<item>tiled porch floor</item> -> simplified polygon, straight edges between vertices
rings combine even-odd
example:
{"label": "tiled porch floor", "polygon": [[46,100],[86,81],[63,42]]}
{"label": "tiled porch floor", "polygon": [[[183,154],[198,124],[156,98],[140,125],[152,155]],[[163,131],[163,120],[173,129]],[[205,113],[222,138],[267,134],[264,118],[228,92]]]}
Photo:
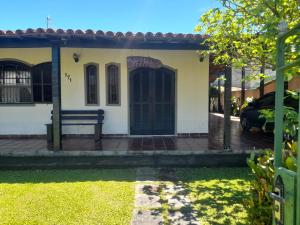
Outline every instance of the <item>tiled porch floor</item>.
{"label": "tiled porch floor", "polygon": [[[221,115],[211,114],[210,116],[209,129],[209,136],[207,137],[158,137],[143,137],[103,138],[102,141],[96,142],[90,138],[63,138],[63,150],[68,151],[102,151],[111,150],[118,151],[116,150],[125,151],[143,151],[164,150],[168,151],[177,150],[187,151],[200,150],[219,150],[223,149],[223,119]],[[233,119],[231,131],[232,137],[232,149],[237,152],[254,149],[265,148],[273,148],[273,135],[260,133],[244,133],[242,132],[237,119]],[[0,139],[0,152],[15,151],[21,150],[23,151],[38,151],[47,149],[47,145],[46,140],[42,139]]]}
{"label": "tiled porch floor", "polygon": [[188,150],[207,149],[208,143],[208,138],[187,138],[165,137],[140,137],[138,138],[105,138],[100,142],[94,143],[89,139],[82,140],[78,139],[68,139],[64,140],[63,145],[64,150],[69,150],[78,149],[78,146],[84,145],[88,148],[97,150],[98,149],[104,150],[108,149],[113,150],[149,151],[158,150]]}

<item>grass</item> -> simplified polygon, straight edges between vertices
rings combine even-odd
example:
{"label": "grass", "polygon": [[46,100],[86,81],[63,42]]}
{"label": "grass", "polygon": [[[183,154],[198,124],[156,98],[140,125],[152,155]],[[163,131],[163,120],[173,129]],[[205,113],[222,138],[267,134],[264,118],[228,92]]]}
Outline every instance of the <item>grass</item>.
{"label": "grass", "polygon": [[[99,224],[103,225],[110,224],[124,225],[130,223],[133,207],[135,176],[135,169],[129,169],[115,170],[103,169],[101,170],[39,170],[17,171],[0,171],[0,224],[11,225],[69,225],[73,224],[88,225]],[[191,200],[193,209],[197,212],[197,218],[202,225],[217,225],[221,224],[242,225],[249,224],[245,203],[249,195],[250,181],[249,170],[245,168],[201,168],[197,169],[176,169],[173,175],[166,170],[165,175],[177,177],[169,182],[179,182],[184,185]],[[162,213],[165,223],[168,224],[168,213],[171,209],[164,200],[164,196],[160,192],[162,201]],[[190,209],[182,207],[182,213]]]}
{"label": "grass", "polygon": [[120,225],[125,224],[130,224],[131,216],[133,208],[134,190],[135,170],[129,170],[124,169],[120,170],[68,170],[16,171],[0,171],[0,225],[30,225],[34,224],[43,225],[69,225],[73,224],[88,225],[99,224],[103,225],[108,224],[116,224]]}
{"label": "grass", "polygon": [[250,171],[246,168],[201,168],[197,169],[180,169],[176,171],[180,179],[188,189],[189,195],[193,203],[193,207],[197,212],[197,217],[202,225],[217,225],[221,224],[242,225],[249,224],[246,206],[246,201],[249,196],[250,182],[251,177],[249,176]]}

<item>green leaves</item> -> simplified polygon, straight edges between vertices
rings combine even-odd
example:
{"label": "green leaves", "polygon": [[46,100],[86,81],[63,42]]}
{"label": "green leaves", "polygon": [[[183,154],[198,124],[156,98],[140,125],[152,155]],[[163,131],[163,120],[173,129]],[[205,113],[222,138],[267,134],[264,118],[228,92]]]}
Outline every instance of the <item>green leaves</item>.
{"label": "green leaves", "polygon": [[[218,0],[223,7],[210,9],[201,16],[199,22],[194,31],[210,35],[206,41],[209,46],[209,50],[201,53],[206,55],[210,54],[214,55],[214,64],[220,64],[238,66],[251,66],[256,65],[259,67],[263,66],[275,68],[276,40],[278,33],[278,25],[281,20],[285,20],[290,28],[296,25],[300,20],[300,10],[298,10],[297,1],[293,0],[254,0],[250,1],[246,0]],[[289,58],[300,57],[295,51]],[[292,44],[295,40],[287,40]]]}
{"label": "green leaves", "polygon": [[[257,155],[253,154],[250,157],[247,162],[252,171],[254,175],[254,179],[252,183],[252,191],[253,193],[249,211],[251,217],[255,224],[270,224],[271,212],[270,208],[272,204],[272,202],[267,195],[269,191],[271,191],[273,186],[274,172],[273,159],[274,161],[274,155],[273,151],[267,150],[262,152]],[[297,154],[298,150],[297,137],[299,127],[298,122],[298,112],[293,108],[284,106],[284,115],[283,119],[284,123],[283,129],[283,133],[285,140],[282,145],[282,149],[283,163],[284,167],[288,169],[293,171],[297,171]],[[266,109],[260,111],[260,117],[266,119],[266,123],[274,122],[274,110]],[[299,99],[299,93],[292,91],[287,91],[286,95],[285,100],[295,99]],[[262,215],[261,210],[265,210]]]}
{"label": "green leaves", "polygon": [[290,97],[297,100],[299,99],[299,95],[297,91],[290,90],[286,90],[286,92],[288,95]]}
{"label": "green leaves", "polygon": [[284,162],[284,166],[288,169],[296,172],[297,170],[297,160],[298,146],[297,141],[293,141],[293,140],[285,143],[285,149],[283,153]]}
{"label": "green leaves", "polygon": [[269,192],[272,191],[272,188],[274,180],[274,176],[275,172],[273,164],[274,158],[273,153],[270,149],[265,151],[262,151],[257,154],[252,153],[250,157],[247,161],[247,163],[251,170],[253,175],[253,179],[251,183],[251,187],[252,197],[248,204],[249,221],[252,221],[252,224],[260,225],[263,224],[271,224],[272,218],[272,201],[269,196]]}

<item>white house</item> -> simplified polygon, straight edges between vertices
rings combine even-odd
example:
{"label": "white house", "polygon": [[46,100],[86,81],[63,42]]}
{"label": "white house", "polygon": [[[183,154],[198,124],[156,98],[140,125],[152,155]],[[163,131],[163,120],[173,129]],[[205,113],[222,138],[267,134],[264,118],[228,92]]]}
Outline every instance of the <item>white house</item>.
{"label": "white house", "polygon": [[[28,29],[24,31],[0,31],[0,135],[46,135],[46,124],[51,122],[51,113],[53,109],[53,123],[61,121],[55,117],[58,109],[86,110],[91,109],[104,109],[103,134],[108,135],[166,135],[197,134],[208,133],[208,96],[209,60],[199,58],[196,50],[205,48],[201,45],[203,38],[199,35],[136,33],[118,33],[87,30],[83,31],[79,30]],[[62,126],[62,134],[89,134],[93,132],[92,126]]]}

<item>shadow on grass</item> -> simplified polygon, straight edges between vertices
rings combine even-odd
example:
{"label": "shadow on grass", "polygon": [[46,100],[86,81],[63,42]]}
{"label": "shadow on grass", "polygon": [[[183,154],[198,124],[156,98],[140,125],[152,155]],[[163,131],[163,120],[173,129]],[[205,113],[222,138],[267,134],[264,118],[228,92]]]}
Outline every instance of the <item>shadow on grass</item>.
{"label": "shadow on grass", "polygon": [[50,183],[73,182],[101,181],[135,182],[135,175],[135,169],[87,169],[85,170],[75,169],[72,170],[36,170],[14,171],[0,171],[0,183],[11,183],[9,184],[18,183]]}
{"label": "shadow on grass", "polygon": [[[249,196],[246,190],[237,190],[231,185],[233,183],[223,180],[218,184],[209,186],[210,187],[194,187],[191,191],[197,196],[201,196],[202,193],[203,196],[198,199],[193,201],[193,203],[197,209],[197,218],[204,218],[210,224],[233,224],[233,220],[236,224],[247,224],[242,222],[238,222],[237,220],[239,216],[238,215],[245,213],[245,201]],[[246,220],[245,216],[241,216],[240,220]],[[208,195],[204,195],[205,193],[209,193]],[[223,222],[217,222],[221,220]],[[246,183],[243,185],[247,186]],[[223,185],[228,186],[227,188]]]}
{"label": "shadow on grass", "polygon": [[[251,178],[248,169],[242,168],[226,168],[221,169],[207,168],[200,169],[196,169],[192,170],[188,169],[181,169],[177,171],[179,180],[176,183],[176,185],[183,185],[185,193],[177,193],[180,195],[186,195],[190,196],[192,208],[189,206],[180,207],[180,211],[182,216],[178,219],[190,220],[195,216],[202,222],[205,224],[219,225],[220,224],[229,224],[242,225],[249,224],[247,216],[246,202],[249,197],[249,182]],[[196,214],[191,214],[192,209]],[[175,199],[177,196],[173,196]]]}

